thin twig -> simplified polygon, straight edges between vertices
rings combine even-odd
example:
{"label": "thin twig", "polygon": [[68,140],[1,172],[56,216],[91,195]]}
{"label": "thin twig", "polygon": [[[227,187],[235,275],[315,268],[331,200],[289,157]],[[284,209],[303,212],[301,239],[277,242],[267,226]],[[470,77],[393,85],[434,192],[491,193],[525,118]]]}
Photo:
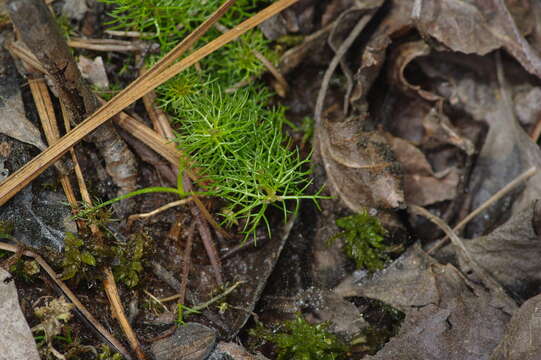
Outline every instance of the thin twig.
{"label": "thin twig", "polygon": [[185,305],[185,298],[188,281],[190,268],[191,264],[191,255],[195,228],[195,224],[192,222],[191,226],[189,227],[188,232],[187,240],[183,255],[183,264],[181,276],[181,287],[180,287],[178,304]]}
{"label": "thin twig", "polygon": [[72,38],[67,41],[67,46],[74,48],[84,49],[96,51],[109,52],[145,52],[150,45],[139,42],[127,41],[122,40],[102,39],[92,39]]}
{"label": "thin twig", "polygon": [[464,258],[468,264],[484,282],[487,287],[500,295],[500,300],[504,300],[508,309],[516,309],[516,304],[507,294],[504,289],[493,277],[490,273],[476,262],[468,250],[467,250],[462,241],[450,227],[440,218],[434,215],[424,208],[416,205],[409,205],[410,210],[417,214],[425,217],[438,226],[450,238],[453,245],[463,254]]}
{"label": "thin twig", "polygon": [[[240,285],[245,283],[245,281],[239,281],[235,283],[235,284],[228,288],[222,293],[201,304],[190,307],[190,309],[194,310],[195,311],[199,311],[204,309],[208,307],[214,303],[220,300],[228,295],[233,291]],[[161,302],[167,302],[175,300],[179,298],[180,298],[180,294],[177,294],[172,296],[160,299]]]}
{"label": "thin twig", "polygon": [[162,301],[145,289],[143,289],[143,292],[148,296],[155,302],[161,306],[164,310],[165,312],[169,312],[169,309],[164,305]]}
{"label": "thin twig", "polygon": [[279,86],[275,86],[275,89],[280,97],[285,98],[289,86],[285,78],[269,59],[266,58],[263,54],[256,50],[252,50],[252,52],[256,58],[260,61],[275,78]]}
{"label": "thin twig", "polygon": [[[172,140],[175,138],[173,129],[172,129],[168,115],[160,108],[156,104],[156,99],[157,97],[155,91],[151,91],[143,96],[143,102],[146,110],[152,122],[155,131],[157,131],[162,136],[167,139]],[[139,71],[139,75],[143,75],[147,70],[143,65]]]}
{"label": "thin twig", "polygon": [[[34,258],[50,277],[57,286],[63,291],[66,296],[97,331],[123,356],[127,359],[131,360],[132,358],[127,350],[112,334],[108,332],[90,312],[86,308],[78,299],[74,293],[60,280],[60,278],[41,256],[29,250],[25,250],[22,255]],[[17,253],[19,247],[17,246],[0,242],[0,249],[3,250]]]}
{"label": "thin twig", "polygon": [[[459,222],[452,230],[456,232],[463,228],[467,223],[486,209],[494,204],[504,197],[517,187],[523,183],[538,172],[534,166],[520,175],[508,184],[503,188],[497,192],[486,201],[482,204],[476,209]],[[444,245],[445,245],[448,239],[450,239],[446,236],[440,240],[432,247],[426,252],[430,254],[436,251]]]}
{"label": "thin twig", "polygon": [[331,61],[323,77],[320,90],[318,94],[315,110],[315,118],[316,124],[321,124],[321,117],[323,110],[324,103],[331,78],[333,74],[340,62],[354,42],[371,18],[371,16],[365,16],[363,15],[351,32],[337,50],[335,55]]}
{"label": "thin twig", "polygon": [[127,223],[127,227],[130,227],[133,222],[138,219],[142,219],[154,216],[162,212],[174,207],[184,205],[188,203],[194,199],[191,197],[187,197],[189,198],[186,198],[171,202],[160,207],[154,210],[147,213],[135,214],[129,216],[128,219]]}
{"label": "thin twig", "polygon": [[[202,216],[199,206],[190,206],[190,209],[195,221],[202,241],[213,269],[216,280],[219,285],[223,284],[222,268],[220,259],[212,238],[208,224],[205,220],[207,218]],[[194,193],[193,185],[187,175],[184,175],[182,180],[185,191]],[[193,197],[195,202],[200,201],[200,200],[195,194]],[[209,213],[208,216],[214,221]],[[201,207],[205,209],[207,209],[203,206]]]}
{"label": "thin twig", "polygon": [[156,36],[156,34],[154,33],[149,32],[129,31],[106,30],[105,30],[105,33],[112,36],[127,37],[132,37],[136,38],[145,37],[149,37]]}

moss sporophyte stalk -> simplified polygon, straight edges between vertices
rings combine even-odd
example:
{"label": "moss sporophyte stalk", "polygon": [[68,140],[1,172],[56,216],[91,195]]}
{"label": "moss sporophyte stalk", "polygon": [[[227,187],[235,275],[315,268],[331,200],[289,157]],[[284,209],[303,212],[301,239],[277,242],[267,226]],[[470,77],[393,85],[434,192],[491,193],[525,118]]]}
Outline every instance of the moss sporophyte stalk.
{"label": "moss sporophyte stalk", "polygon": [[[271,49],[270,43],[257,28],[240,39],[220,49],[201,61],[200,68],[186,70],[157,89],[159,104],[171,117],[178,132],[175,141],[180,149],[190,157],[189,164],[180,164],[180,170],[190,167],[196,169],[199,177],[198,185],[203,196],[221,199],[219,213],[224,225],[238,225],[241,232],[248,234],[253,233],[260,224],[264,223],[270,234],[270,225],[266,216],[267,209],[271,206],[281,207],[285,217],[290,211],[287,203],[292,200],[298,204],[300,199],[307,198],[315,199],[318,195],[305,195],[305,191],[310,184],[308,167],[309,157],[302,159],[289,137],[284,134],[285,110],[282,106],[270,106],[272,94],[268,88],[254,80],[266,70],[254,54],[256,50],[275,63],[277,56]],[[115,29],[142,31],[146,39],[160,43],[161,57],[201,23],[221,4],[223,0],[188,0],[184,1],[162,0],[101,0],[114,8],[109,12],[113,19],[109,24]],[[238,0],[220,21],[220,25],[231,28],[273,1]],[[138,191],[128,195],[163,191],[175,193],[182,197],[189,196],[179,184],[178,188],[151,188]],[[200,42],[207,42],[220,34],[218,30],[212,30]],[[250,84],[232,92],[227,90],[242,82]],[[147,58],[147,66],[160,57],[152,56]]]}

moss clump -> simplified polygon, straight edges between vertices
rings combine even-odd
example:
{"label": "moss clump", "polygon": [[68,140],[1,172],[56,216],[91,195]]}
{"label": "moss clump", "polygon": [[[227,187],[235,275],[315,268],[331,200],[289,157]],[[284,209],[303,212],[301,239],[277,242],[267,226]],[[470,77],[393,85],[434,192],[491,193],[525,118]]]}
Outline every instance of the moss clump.
{"label": "moss clump", "polygon": [[336,220],[336,225],[343,231],[335,235],[328,240],[331,245],[336,239],[341,238],[344,242],[344,250],[347,256],[354,260],[357,270],[362,268],[373,271],[383,268],[388,257],[385,252],[390,248],[382,242],[387,232],[376,217],[370,215],[365,211],[358,214],[341,218]]}
{"label": "moss clump", "polygon": [[[93,211],[85,210],[84,217],[86,226],[81,229],[78,234],[66,233],[65,240],[65,246],[62,261],[63,271],[62,280],[74,279],[76,283],[82,281],[91,281],[100,277],[101,271],[96,270],[106,266],[111,266],[116,280],[124,282],[129,287],[135,287],[139,282],[139,275],[143,269],[144,254],[151,250],[150,241],[144,234],[134,234],[125,242],[116,241],[107,229],[107,223],[111,221],[109,212],[104,207]],[[99,234],[104,234],[102,239],[90,230],[90,223],[100,230]]]}
{"label": "moss clump", "polygon": [[328,331],[329,323],[322,323],[314,325],[309,323],[299,314],[294,319],[283,323],[282,329],[275,332],[269,330],[260,325],[256,329],[251,331],[251,335],[255,337],[260,338],[275,345],[277,350],[277,360],[332,360],[347,359],[348,356],[349,346],[342,342],[339,338]]}

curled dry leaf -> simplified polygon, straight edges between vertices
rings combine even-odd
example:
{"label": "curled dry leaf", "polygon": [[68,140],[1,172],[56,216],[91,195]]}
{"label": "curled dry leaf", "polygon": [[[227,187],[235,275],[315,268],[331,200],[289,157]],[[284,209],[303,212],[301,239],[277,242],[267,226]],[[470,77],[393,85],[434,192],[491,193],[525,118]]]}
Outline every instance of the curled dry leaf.
{"label": "curled dry leaf", "polygon": [[401,165],[404,176],[404,190],[406,201],[417,205],[424,206],[447,200],[452,200],[456,195],[459,182],[460,171],[455,168],[450,168],[442,174],[434,174],[431,166],[422,152],[412,144],[407,141],[389,134],[385,135],[390,144],[392,149]]}
{"label": "curled dry leaf", "polygon": [[356,118],[350,118],[343,121],[335,121],[325,120],[318,130],[318,136],[322,160],[326,171],[328,181],[343,202],[354,212],[359,212],[365,207],[394,208],[398,207],[403,203],[404,199],[398,165],[391,150],[384,137],[378,132],[363,132],[360,127],[361,121]]}
{"label": "curled dry leaf", "polygon": [[350,101],[363,103],[366,95],[379,73],[386,57],[386,50],[395,36],[416,28],[424,38],[437,40],[444,48],[464,53],[484,55],[502,47],[515,57],[527,71],[541,78],[541,58],[522,35],[534,30],[536,15],[541,12],[538,5],[530,1],[492,0],[483,1],[427,0],[394,0],[388,2],[388,14],[379,25],[366,46],[356,76],[357,82]]}
{"label": "curled dry leaf", "polygon": [[[471,209],[476,208],[520,174],[533,166],[539,168],[541,164],[541,154],[539,149],[520,126],[514,114],[514,105],[509,101],[505,101],[507,93],[513,93],[514,85],[499,81],[490,70],[496,68],[496,62],[490,58],[471,55],[445,54],[446,63],[441,62],[443,54],[434,54],[429,57],[417,60],[419,66],[430,79],[439,78],[435,91],[446,99],[452,109],[468,115],[473,119],[488,126],[488,131],[472,172],[469,187],[471,198]],[[500,224],[508,218],[511,207],[515,213],[526,207],[535,199],[541,196],[541,176],[539,173],[529,180],[522,192],[516,191],[485,211],[484,215],[476,217],[468,226],[466,233],[468,237],[475,237],[485,233],[496,225]],[[512,63],[505,62],[505,69],[518,78],[523,71]]]}

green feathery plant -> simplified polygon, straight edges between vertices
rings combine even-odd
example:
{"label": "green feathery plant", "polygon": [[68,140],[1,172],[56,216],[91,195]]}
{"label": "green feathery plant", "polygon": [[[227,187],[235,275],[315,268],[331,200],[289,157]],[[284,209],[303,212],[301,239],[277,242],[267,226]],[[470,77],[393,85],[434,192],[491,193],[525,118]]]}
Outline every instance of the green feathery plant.
{"label": "green feathery plant", "polygon": [[[265,223],[270,234],[270,226],[265,214],[270,205],[282,208],[285,217],[288,213],[286,202],[293,200],[298,203],[300,199],[318,197],[303,195],[309,185],[308,172],[304,168],[310,159],[301,159],[297,150],[292,150],[291,141],[282,131],[286,120],[283,107],[270,108],[271,91],[255,82],[230,94],[225,90],[235,83],[261,75],[266,70],[254,54],[254,49],[272,60],[276,58],[269,46],[269,42],[259,30],[254,30],[238,40],[220,49],[201,61],[201,72],[189,68],[157,89],[159,105],[170,114],[178,129],[176,141],[180,149],[190,156],[190,163],[201,177],[198,184],[204,195],[225,200],[220,212],[224,225],[238,225],[244,234],[252,234],[261,223]],[[189,0],[183,1],[161,0],[100,0],[115,7],[110,14],[115,29],[143,31],[146,38],[160,43],[162,56],[201,23],[221,4],[223,0]],[[272,1],[264,0],[238,0],[220,21],[223,26],[232,27]],[[127,195],[123,198],[143,193],[166,191],[176,193],[182,198],[191,195],[184,191],[180,180],[176,188],[154,188],[144,189]],[[202,38],[201,42],[207,42],[219,34],[219,30],[213,30]],[[105,206],[122,198],[117,198],[100,205]],[[148,63],[156,62],[158,57],[150,57]]]}
{"label": "green feathery plant", "polygon": [[[110,14],[113,20],[109,22],[112,29],[131,30],[143,32],[143,39],[159,42],[161,53],[159,57],[167,52],[205,20],[222,4],[222,0],[99,0],[114,7]],[[264,72],[265,68],[252,52],[257,50],[271,60],[276,60],[276,56],[269,48],[269,41],[265,39],[261,32],[253,29],[240,39],[220,49],[201,62],[204,71],[232,83],[244,80],[251,76],[258,76]],[[220,24],[228,28],[234,27],[243,19],[254,14],[261,8],[273,2],[269,0],[238,0],[220,20]],[[208,42],[220,34],[220,30],[214,29],[203,36],[195,47]],[[150,62],[157,59],[151,57]]]}

